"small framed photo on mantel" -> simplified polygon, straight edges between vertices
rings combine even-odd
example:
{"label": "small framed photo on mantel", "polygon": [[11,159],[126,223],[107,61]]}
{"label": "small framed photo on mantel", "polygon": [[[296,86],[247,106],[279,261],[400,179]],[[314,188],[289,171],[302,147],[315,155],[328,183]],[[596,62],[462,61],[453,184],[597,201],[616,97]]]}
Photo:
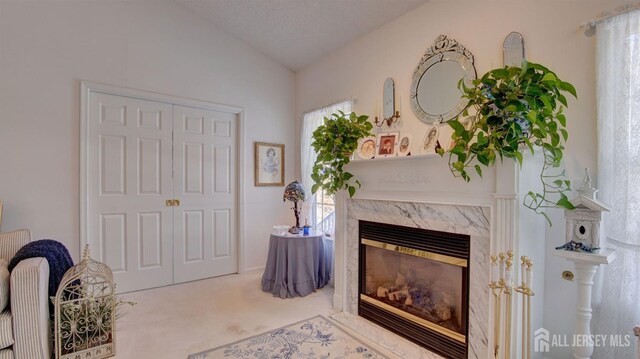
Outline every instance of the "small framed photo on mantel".
{"label": "small framed photo on mantel", "polygon": [[376,150],[376,136],[369,136],[367,137],[361,138],[358,142],[357,154],[360,159],[365,160],[371,159],[375,158]]}
{"label": "small framed photo on mantel", "polygon": [[254,142],[254,182],[255,186],[284,186],[284,173],[285,169],[284,144],[279,144],[260,142]]}
{"label": "small framed photo on mantel", "polygon": [[393,157],[397,156],[398,146],[399,132],[388,132],[386,133],[379,133],[378,136],[377,146],[376,157]]}
{"label": "small framed photo on mantel", "polygon": [[405,133],[400,136],[398,151],[398,156],[411,156],[411,152],[410,151],[413,141],[413,139],[411,133]]}

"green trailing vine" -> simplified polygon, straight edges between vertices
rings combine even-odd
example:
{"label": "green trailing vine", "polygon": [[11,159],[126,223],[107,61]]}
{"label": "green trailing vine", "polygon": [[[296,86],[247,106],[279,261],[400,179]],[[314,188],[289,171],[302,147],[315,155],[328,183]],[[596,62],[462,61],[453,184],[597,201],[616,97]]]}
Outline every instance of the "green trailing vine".
{"label": "green trailing vine", "polygon": [[323,123],[312,133],[313,141],[311,145],[317,154],[317,158],[312,171],[311,177],[315,184],[312,187],[312,193],[316,193],[321,188],[325,190],[327,194],[331,195],[342,189],[346,189],[352,198],[358,188],[362,187],[360,182],[354,178],[352,174],[344,170],[344,166],[350,162],[351,155],[356,151],[359,139],[370,136],[373,126],[366,115],[358,116],[353,112],[346,114],[341,110],[325,118]]}
{"label": "green trailing vine", "polygon": [[563,112],[568,103],[565,94],[570,94],[577,98],[575,89],[573,85],[558,78],[556,74],[542,65],[524,61],[522,67],[508,67],[491,70],[482,77],[473,81],[471,87],[467,87],[462,79],[457,86],[463,91],[463,98],[468,100],[465,111],[460,115],[447,123],[455,130],[452,136],[454,146],[448,150],[438,149],[440,155],[449,154],[449,166],[454,176],[460,177],[469,183],[471,167],[482,178],[482,166],[489,167],[493,165],[498,157],[501,161],[505,157],[515,159],[522,167],[523,157],[522,150],[529,149],[533,155],[537,147],[543,152],[544,162],[540,178],[542,185],[541,194],[531,191],[525,196],[523,204],[528,208],[545,217],[551,223],[543,209],[560,206],[569,209],[575,208],[567,197],[566,192],[570,191],[570,182],[563,172],[552,174],[560,166],[568,135],[566,128],[566,118]]}

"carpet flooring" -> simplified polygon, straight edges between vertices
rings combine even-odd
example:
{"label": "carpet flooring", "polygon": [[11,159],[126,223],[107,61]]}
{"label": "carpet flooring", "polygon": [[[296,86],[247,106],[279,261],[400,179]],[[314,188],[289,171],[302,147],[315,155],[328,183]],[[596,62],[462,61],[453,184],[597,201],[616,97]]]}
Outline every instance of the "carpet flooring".
{"label": "carpet flooring", "polygon": [[332,308],[333,288],[328,286],[305,297],[281,299],[260,290],[261,270],[248,273],[221,277],[125,294],[121,298],[137,302],[136,306],[123,308],[128,313],[118,320],[117,327],[116,359],[185,359],[188,355],[233,342],[318,315],[328,317],[337,312]]}

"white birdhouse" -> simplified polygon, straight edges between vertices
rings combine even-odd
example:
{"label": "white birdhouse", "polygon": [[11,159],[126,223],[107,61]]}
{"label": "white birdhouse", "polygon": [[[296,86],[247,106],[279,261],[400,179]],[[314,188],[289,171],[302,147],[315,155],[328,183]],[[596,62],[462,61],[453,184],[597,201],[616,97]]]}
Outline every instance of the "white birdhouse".
{"label": "white birdhouse", "polygon": [[587,197],[583,195],[580,195],[571,201],[576,208],[572,210],[565,210],[566,230],[565,244],[573,241],[582,244],[591,248],[600,248],[600,225],[602,212],[611,210],[608,206],[592,198]]}

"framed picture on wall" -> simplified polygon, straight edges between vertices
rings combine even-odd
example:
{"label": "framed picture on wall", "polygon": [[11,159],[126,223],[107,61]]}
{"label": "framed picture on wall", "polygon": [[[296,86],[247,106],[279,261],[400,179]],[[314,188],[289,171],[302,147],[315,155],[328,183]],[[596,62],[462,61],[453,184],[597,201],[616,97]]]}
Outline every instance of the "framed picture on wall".
{"label": "framed picture on wall", "polygon": [[285,169],[284,148],[284,144],[279,144],[260,142],[254,142],[254,180],[255,186],[284,186],[284,173]]}
{"label": "framed picture on wall", "polygon": [[393,157],[397,156],[399,132],[388,132],[386,133],[379,133],[377,146],[376,157]]}

